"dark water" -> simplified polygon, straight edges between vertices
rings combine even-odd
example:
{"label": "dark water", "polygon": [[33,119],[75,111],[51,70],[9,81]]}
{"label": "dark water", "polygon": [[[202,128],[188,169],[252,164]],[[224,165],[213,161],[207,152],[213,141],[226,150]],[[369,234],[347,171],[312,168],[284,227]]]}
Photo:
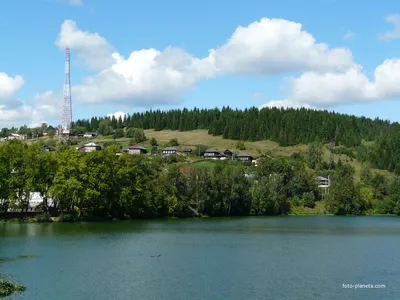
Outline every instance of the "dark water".
{"label": "dark water", "polygon": [[[218,300],[263,299],[400,299],[400,218],[361,217],[357,218],[325,217],[283,217],[279,218],[256,218],[117,222],[109,223],[56,224],[0,224],[0,257],[37,254],[37,258],[18,260],[2,263],[0,269],[12,276],[19,282],[27,286],[27,290],[15,299],[58,299],[107,299],[186,300],[214,299]],[[385,289],[344,289],[341,284],[386,284]]]}

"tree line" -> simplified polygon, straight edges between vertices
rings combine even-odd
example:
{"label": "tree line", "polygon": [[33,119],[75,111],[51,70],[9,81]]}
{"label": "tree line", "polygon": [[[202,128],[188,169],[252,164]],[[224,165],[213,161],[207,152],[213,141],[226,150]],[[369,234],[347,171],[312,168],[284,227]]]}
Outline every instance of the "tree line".
{"label": "tree line", "polygon": [[[53,152],[45,152],[39,143],[29,145],[15,140],[0,145],[0,210],[3,214],[10,208],[18,208],[25,212],[29,209],[30,192],[39,192],[44,198],[43,210],[47,211],[48,199],[52,198],[57,214],[81,218],[91,217],[120,219],[202,215],[213,216],[280,215],[289,214],[295,206],[301,206],[313,208],[321,197],[315,178],[315,171],[307,168],[303,157],[290,159],[266,157],[260,161],[257,167],[244,165],[234,161],[223,161],[205,164],[167,161],[158,156],[116,154],[120,149],[116,146],[110,146],[104,150],[83,154],[73,149],[69,148]],[[400,181],[398,177],[389,182],[381,176],[374,174],[369,170],[364,170],[361,183],[354,182],[354,170],[348,165],[340,163],[333,169],[320,171],[333,179],[326,202],[328,212],[339,215],[348,214],[364,214],[371,210],[377,213],[399,213]]]}
{"label": "tree line", "polygon": [[[73,135],[83,134],[88,131],[115,138],[125,137],[133,137],[134,133],[133,128],[161,130],[170,130],[189,131],[203,128],[213,135],[220,135],[224,138],[242,141],[250,141],[269,140],[277,142],[282,146],[290,146],[298,144],[307,144],[315,142],[326,143],[334,141],[336,147],[342,147],[341,151],[347,151],[351,158],[351,152],[359,161],[371,163],[373,167],[388,170],[400,175],[400,124],[378,119],[373,120],[368,118],[345,115],[333,112],[313,110],[303,108],[299,109],[265,108],[261,110],[255,107],[241,110],[224,107],[220,109],[176,109],[167,111],[153,110],[127,115],[123,118],[93,117],[89,119],[80,119],[73,123]],[[13,128],[9,129],[3,128],[0,133],[3,137],[11,132],[32,133],[47,132],[54,135],[54,128],[43,123],[41,127],[30,129],[24,126],[19,129]]]}

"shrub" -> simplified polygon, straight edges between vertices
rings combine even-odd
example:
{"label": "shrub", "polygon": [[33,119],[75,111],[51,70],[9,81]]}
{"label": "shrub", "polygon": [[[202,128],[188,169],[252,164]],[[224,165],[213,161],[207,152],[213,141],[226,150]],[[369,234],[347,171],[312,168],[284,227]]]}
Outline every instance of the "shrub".
{"label": "shrub", "polygon": [[313,192],[305,192],[304,194],[303,192],[302,199],[304,207],[314,208],[315,206],[315,196]]}

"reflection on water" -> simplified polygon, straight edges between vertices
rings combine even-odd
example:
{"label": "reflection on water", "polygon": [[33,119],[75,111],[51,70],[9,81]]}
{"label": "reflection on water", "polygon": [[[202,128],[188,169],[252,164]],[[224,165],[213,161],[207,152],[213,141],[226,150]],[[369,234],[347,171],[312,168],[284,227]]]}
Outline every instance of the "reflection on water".
{"label": "reflection on water", "polygon": [[[225,218],[207,219],[130,221],[103,223],[90,223],[0,224],[0,257],[14,257],[21,254],[38,255],[35,259],[7,261],[2,264],[2,268],[27,286],[27,290],[17,298],[24,299],[206,299],[376,299],[395,299],[400,290],[400,262],[397,249],[400,249],[400,219],[385,217],[278,217],[274,218]],[[354,290],[341,288],[343,283],[386,284],[387,288],[378,290]]]}

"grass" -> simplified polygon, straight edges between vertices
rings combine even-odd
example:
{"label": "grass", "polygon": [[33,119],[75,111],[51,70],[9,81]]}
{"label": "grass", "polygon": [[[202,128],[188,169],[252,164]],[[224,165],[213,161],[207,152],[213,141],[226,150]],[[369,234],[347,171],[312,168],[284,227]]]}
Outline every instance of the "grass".
{"label": "grass", "polygon": [[315,202],[316,206],[314,208],[310,208],[301,206],[295,207],[293,205],[290,215],[308,216],[317,215],[329,215],[327,211],[326,212],[325,202],[323,201],[319,201]]}
{"label": "grass", "polygon": [[[207,130],[181,131],[164,130],[160,131],[149,130],[145,130],[145,134],[148,139],[143,145],[150,148],[149,141],[153,136],[159,143],[160,147],[162,147],[173,138],[177,138],[182,148],[189,147],[193,149],[199,145],[205,145],[211,148],[229,149],[236,153],[245,152],[255,156],[262,154],[269,153],[273,156],[280,157],[289,157],[295,153],[306,155],[307,151],[307,145],[302,144],[294,146],[284,147],[275,142],[267,140],[254,142],[244,141],[245,150],[236,149],[236,145],[237,141],[222,138],[222,136],[213,136],[208,134]],[[363,164],[355,159],[352,159],[344,154],[334,154],[334,158],[335,162],[341,161],[354,167],[355,171],[355,179],[359,180]],[[110,137],[89,139],[91,138],[80,139],[79,146],[92,141],[97,143],[102,146],[107,142],[113,141]],[[131,138],[121,138],[114,140],[124,147],[128,146],[130,142]],[[323,159],[328,162],[330,158],[330,151],[324,145],[323,150]],[[373,169],[373,172],[381,174],[386,177],[390,177],[394,175],[388,171]],[[43,140],[48,139],[48,137],[44,137],[34,140]],[[76,148],[78,144],[70,147]],[[26,142],[32,143],[33,139]]]}

